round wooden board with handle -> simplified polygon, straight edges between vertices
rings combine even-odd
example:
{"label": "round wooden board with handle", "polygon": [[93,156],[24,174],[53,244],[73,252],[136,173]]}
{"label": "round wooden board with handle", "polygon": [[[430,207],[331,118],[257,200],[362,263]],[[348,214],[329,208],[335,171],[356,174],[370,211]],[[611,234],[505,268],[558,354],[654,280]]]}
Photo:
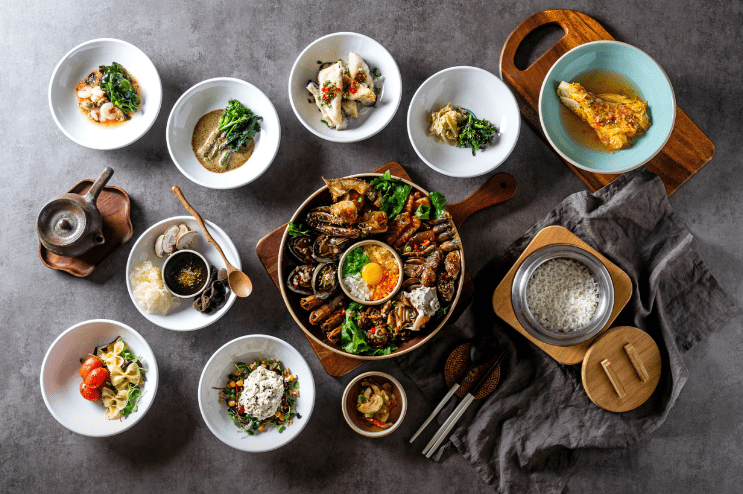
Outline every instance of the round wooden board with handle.
{"label": "round wooden board with handle", "polygon": [[612,412],[624,412],[636,408],[645,402],[653,393],[659,381],[661,370],[661,357],[658,347],[650,335],[640,329],[628,326],[622,326],[610,330],[600,337],[588,350],[582,365],[582,382],[587,395],[597,406]]}

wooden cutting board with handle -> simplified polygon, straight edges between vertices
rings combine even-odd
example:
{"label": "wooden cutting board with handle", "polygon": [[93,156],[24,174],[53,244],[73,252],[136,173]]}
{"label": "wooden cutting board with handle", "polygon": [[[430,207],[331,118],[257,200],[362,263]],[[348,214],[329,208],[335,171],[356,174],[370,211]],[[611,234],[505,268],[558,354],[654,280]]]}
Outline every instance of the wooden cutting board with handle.
{"label": "wooden cutting board with handle", "polygon": [[[447,206],[457,228],[471,215],[481,210],[506,201],[516,193],[516,181],[512,176],[506,173],[500,173],[493,176],[465,200]],[[278,255],[284,231],[288,224],[286,223],[262,238],[256,246],[256,253],[278,290],[279,289],[278,268]],[[344,375],[362,365],[366,361],[339,354],[329,350],[316,342],[304,333],[326,372],[332,376],[339,377]],[[462,292],[456,307],[448,322],[452,324],[470,304],[474,293],[474,284],[469,273],[465,270]],[[399,163],[391,162],[373,171],[375,173],[383,173],[388,170],[392,175],[412,181],[409,175]],[[466,250],[466,239],[463,244]]]}
{"label": "wooden cutting board with handle", "polygon": [[[509,36],[501,52],[500,65],[501,78],[511,89],[516,97],[523,116],[546,142],[539,120],[538,109],[539,96],[542,84],[552,65],[565,53],[578,46],[591,41],[614,39],[596,20],[580,12],[564,9],[542,11],[523,21]],[[669,197],[712,159],[715,149],[713,143],[678,105],[675,124],[667,145],[644,167],[661,177]],[[565,35],[530,66],[523,71],[516,68],[515,59],[517,50],[527,36],[538,28],[549,25],[558,25],[564,29]],[[612,182],[618,175],[592,173],[578,168],[565,161],[567,165],[592,192]]]}

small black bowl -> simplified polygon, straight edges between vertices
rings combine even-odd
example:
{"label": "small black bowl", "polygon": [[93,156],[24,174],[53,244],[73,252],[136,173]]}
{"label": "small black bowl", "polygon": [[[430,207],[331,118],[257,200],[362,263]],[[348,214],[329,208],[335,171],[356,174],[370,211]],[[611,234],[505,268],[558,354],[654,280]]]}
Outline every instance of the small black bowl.
{"label": "small black bowl", "polygon": [[166,260],[162,268],[162,278],[167,289],[175,296],[181,298],[189,298],[200,294],[206,287],[210,278],[210,265],[201,254],[193,250],[179,250],[169,256]]}

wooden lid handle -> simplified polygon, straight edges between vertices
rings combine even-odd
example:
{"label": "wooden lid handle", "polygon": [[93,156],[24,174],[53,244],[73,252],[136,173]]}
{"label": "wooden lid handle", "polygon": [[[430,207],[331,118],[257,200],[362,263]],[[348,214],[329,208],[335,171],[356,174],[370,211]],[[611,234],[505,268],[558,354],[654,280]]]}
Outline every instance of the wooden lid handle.
{"label": "wooden lid handle", "polygon": [[610,381],[617,395],[621,399],[626,396],[626,392],[624,387],[621,381],[611,365],[610,361],[607,359],[601,360],[601,365]]}
{"label": "wooden lid handle", "polygon": [[631,343],[627,343],[624,347],[624,349],[628,356],[639,378],[643,382],[647,382],[649,378],[648,372],[639,354],[636,349]]}
{"label": "wooden lid handle", "polygon": [[481,210],[506,201],[515,195],[517,188],[516,180],[509,173],[499,173],[489,179],[472,194],[462,201],[447,206],[456,227],[459,229],[466,219],[473,214]]}

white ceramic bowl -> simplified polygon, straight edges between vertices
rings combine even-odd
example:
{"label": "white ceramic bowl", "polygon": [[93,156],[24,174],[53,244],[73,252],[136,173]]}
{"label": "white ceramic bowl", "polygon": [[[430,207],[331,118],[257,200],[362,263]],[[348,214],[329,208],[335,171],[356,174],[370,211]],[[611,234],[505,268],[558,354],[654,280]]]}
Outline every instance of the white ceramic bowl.
{"label": "white ceramic bowl", "polygon": [[[503,81],[491,73],[476,67],[461,66],[445,69],[433,75],[422,84],[412,98],[407,117],[407,128],[410,141],[418,156],[431,168],[445,175],[459,178],[480,176],[493,170],[505,161],[513,150],[518,140],[521,122],[519,107],[513,94]],[[479,119],[489,120],[496,128],[497,132],[492,145],[472,156],[472,148],[460,148],[436,141],[435,137],[427,135],[430,123],[426,120],[433,110],[450,104],[471,110]]]}
{"label": "white ceramic bowl", "polygon": [[[349,427],[359,434],[371,438],[378,438],[386,436],[395,431],[401,424],[405,417],[407,409],[407,397],[403,387],[395,378],[388,374],[376,371],[370,371],[359,375],[352,380],[347,386],[342,397],[341,405],[343,416]],[[361,381],[370,378],[380,383],[389,382],[398,401],[398,410],[393,410],[390,415],[390,419],[394,419],[393,423],[389,428],[383,429],[368,424],[361,419],[355,408],[359,391]]]}
{"label": "white ceramic bowl", "polygon": [[[162,84],[157,70],[146,54],[133,45],[121,40],[106,38],[89,40],[75,47],[62,58],[54,70],[49,86],[48,98],[52,115],[56,123],[65,135],[78,144],[92,149],[107,150],[122,148],[136,141],[148,131],[156,120],[162,101]],[[112,127],[98,125],[87,117],[79,110],[74,89],[77,83],[101,65],[109,65],[115,61],[126,69],[141,85],[141,102],[138,110],[128,122]]]}
{"label": "white ceramic bowl", "polygon": [[[155,255],[154,248],[155,241],[165,230],[174,225],[185,223],[189,228],[199,233],[193,249],[203,255],[209,263],[220,269],[224,267],[224,263],[216,248],[206,241],[199,225],[192,216],[176,216],[161,221],[153,225],[138,238],[131,251],[127,262],[126,275],[127,288],[133,303],[139,312],[151,322],[163,328],[178,331],[190,331],[200,329],[212,324],[221,318],[230,308],[234,303],[237,296],[230,290],[225,306],[209,314],[199,312],[193,308],[191,299],[182,299],[180,306],[170,311],[167,315],[149,314],[137,304],[133,297],[130,276],[136,266],[147,260],[151,261],[154,267],[161,270],[166,258],[159,258]],[[224,231],[212,222],[205,220],[210,233],[221,247],[230,262],[237,268],[241,270],[241,263],[238,252],[234,244]]]}
{"label": "white ceramic bowl", "polygon": [[[399,69],[394,59],[386,49],[376,41],[366,36],[350,32],[340,32],[327,35],[314,41],[302,51],[296,60],[290,73],[288,89],[290,102],[295,114],[300,121],[310,132],[323,139],[335,142],[356,142],[364,140],[380,132],[393,118],[400,104],[402,93],[402,81]],[[318,61],[331,62],[341,59],[347,62],[350,50],[356,53],[365,60],[371,69],[377,67],[384,78],[376,107],[363,108],[359,113],[359,119],[352,119],[347,129],[340,131],[329,128],[321,121],[322,117],[318,109],[306,87],[309,80],[317,80],[319,69]]]}
{"label": "white ceramic bowl", "polygon": [[[267,335],[247,335],[228,342],[215,352],[205,366],[200,379],[198,390],[198,398],[201,414],[208,427],[219,440],[236,449],[249,452],[264,452],[274,450],[288,443],[300,433],[309,421],[313,410],[315,398],[315,388],[314,381],[310,368],[299,352],[283,340]],[[301,418],[296,418],[281,434],[273,427],[251,436],[240,432],[228,414],[226,405],[219,403],[218,391],[214,387],[223,387],[227,381],[227,375],[235,370],[234,363],[239,361],[250,362],[260,357],[277,358],[296,376],[300,386],[300,394],[296,401],[296,409]]]}
{"label": "white ceramic bowl", "polygon": [[[281,128],[278,115],[269,98],[255,86],[239,79],[222,77],[207,80],[193,86],[180,97],[174,106],[168,119],[166,134],[167,145],[171,158],[180,171],[189,179],[202,186],[215,189],[229,189],[243,186],[255,180],[267,170],[277,153],[281,137]],[[255,114],[261,116],[261,131],[256,134],[254,152],[245,164],[236,169],[223,173],[214,173],[203,167],[196,158],[191,143],[194,128],[201,117],[212,111],[226,108],[230,99],[238,100]]]}
{"label": "white ceramic bowl", "polygon": [[[112,436],[133,427],[146,413],[154,401],[158,386],[158,368],[154,353],[141,335],[127,325],[112,320],[98,319],[79,323],[69,328],[59,335],[51,345],[43,360],[40,376],[41,393],[48,410],[59,423],[71,431],[87,436],[96,437]],[[142,396],[138,403],[139,410],[120,420],[107,420],[104,416],[105,408],[98,402],[87,401],[80,395],[79,386],[82,381],[79,371],[81,365],[80,360],[93,351],[96,347],[110,342],[120,335],[135,355],[142,356],[142,366],[147,369],[145,376],[147,380],[141,387]]]}

